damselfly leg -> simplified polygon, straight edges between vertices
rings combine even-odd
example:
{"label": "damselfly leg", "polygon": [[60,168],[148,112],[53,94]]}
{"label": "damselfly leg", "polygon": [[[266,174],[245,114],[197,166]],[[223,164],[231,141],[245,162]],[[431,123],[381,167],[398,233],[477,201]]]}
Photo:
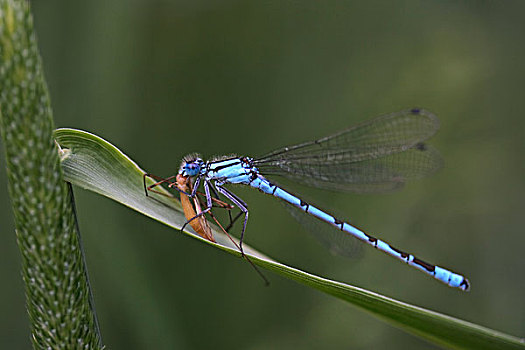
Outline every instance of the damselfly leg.
{"label": "damselfly leg", "polygon": [[[250,264],[263,280],[265,285],[269,285],[269,281],[248,256],[245,255],[242,248],[242,236],[239,244],[232,238],[212,212],[211,208],[215,207],[228,210],[230,220],[229,227],[233,225],[234,221],[232,220],[231,211],[234,207],[232,205],[212,196],[209,190],[206,190],[206,194],[196,191],[192,187],[191,177],[179,175],[164,179],[157,176],[153,176],[145,173],[144,177],[149,176],[158,182],[147,187],[144,179],[144,185],[146,192],[149,191],[170,197],[170,195],[153,189],[156,186],[167,184],[169,188],[173,188],[180,193],[180,200],[187,222],[182,226],[181,231],[189,224],[194,230],[198,234],[202,237],[211,241],[216,242],[211,229],[204,214],[208,214],[227,237],[240,252],[242,256]],[[202,210],[203,203],[201,202],[201,198],[206,198],[206,202],[212,203],[206,210]],[[197,195],[190,202],[191,193],[196,193]],[[213,189],[214,194],[218,197],[217,192]],[[234,220],[241,216],[237,215]],[[244,204],[241,200],[239,203]],[[242,210],[239,214],[243,214]]]}

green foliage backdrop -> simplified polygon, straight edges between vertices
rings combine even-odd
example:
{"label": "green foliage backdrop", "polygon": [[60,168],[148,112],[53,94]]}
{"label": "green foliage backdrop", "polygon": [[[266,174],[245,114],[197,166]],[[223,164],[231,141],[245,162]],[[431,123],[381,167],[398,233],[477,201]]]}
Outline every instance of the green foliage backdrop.
{"label": "green foliage backdrop", "polygon": [[[80,3],[55,0],[31,4],[56,124],[89,130],[113,142],[149,171],[165,177],[177,170],[181,156],[198,150],[206,157],[228,153],[259,155],[284,145],[321,136],[376,115],[414,106],[425,107],[440,116],[442,129],[432,141],[445,158],[445,168],[435,176],[407,186],[401,193],[369,196],[326,193],[298,187],[294,189],[400,247],[467,275],[473,285],[470,294],[456,292],[370,249],[363,249],[356,259],[347,260],[327,254],[273,199],[243,188],[235,191],[251,205],[248,243],[291,265],[518,336],[525,335],[524,274],[522,213],[525,208],[524,130],[525,48],[522,43],[524,3],[520,2],[493,3],[489,2],[344,2],[150,1],[93,1]],[[89,269],[105,343],[116,349],[225,348],[354,348],[436,348],[326,296],[270,274],[272,285],[266,289],[246,263],[188,238],[107,199],[77,189],[77,201]],[[0,301],[0,348],[28,348],[30,341],[12,214],[5,185],[0,185],[0,276],[3,286]],[[0,165],[0,183],[6,183],[5,167]]]}

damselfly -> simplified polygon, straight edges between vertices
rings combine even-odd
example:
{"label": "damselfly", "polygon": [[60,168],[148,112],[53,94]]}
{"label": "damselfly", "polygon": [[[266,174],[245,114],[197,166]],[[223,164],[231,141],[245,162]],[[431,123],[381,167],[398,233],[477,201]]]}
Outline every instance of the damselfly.
{"label": "damselfly", "polygon": [[461,275],[444,268],[426,262],[368,234],[347,222],[339,219],[316,207],[269,181],[267,175],[282,176],[307,185],[330,190],[362,192],[377,192],[390,190],[400,187],[408,180],[425,176],[437,170],[441,164],[439,153],[425,143],[439,128],[439,122],[436,116],[426,110],[418,109],[410,109],[379,117],[324,138],[280,149],[259,158],[230,156],[213,159],[205,162],[197,155],[191,155],[184,158],[178,174],[183,177],[192,179],[193,187],[189,197],[196,198],[198,187],[203,186],[206,207],[188,221],[197,219],[210,212],[217,197],[221,195],[226,198],[244,214],[239,247],[242,254],[242,244],[248,220],[248,205],[225,186],[231,184],[242,184],[256,188],[265,193],[277,197],[307,214],[327,223],[341,231],[341,235],[358,239],[389,255],[394,257],[452,287],[467,291],[469,287],[469,281]]}

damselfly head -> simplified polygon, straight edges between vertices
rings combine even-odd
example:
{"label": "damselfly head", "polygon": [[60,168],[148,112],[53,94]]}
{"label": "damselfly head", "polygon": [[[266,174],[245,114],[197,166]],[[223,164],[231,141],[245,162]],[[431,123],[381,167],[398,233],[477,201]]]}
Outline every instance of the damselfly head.
{"label": "damselfly head", "polygon": [[191,176],[189,177],[195,176],[199,174],[204,164],[204,162],[198,155],[194,154],[190,154],[184,158],[179,171],[179,174],[185,176]]}

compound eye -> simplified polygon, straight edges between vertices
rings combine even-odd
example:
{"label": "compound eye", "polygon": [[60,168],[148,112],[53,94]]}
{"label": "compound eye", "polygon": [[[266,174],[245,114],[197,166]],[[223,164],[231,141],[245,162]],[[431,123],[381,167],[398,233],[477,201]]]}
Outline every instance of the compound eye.
{"label": "compound eye", "polygon": [[200,169],[200,167],[198,164],[194,163],[187,163],[185,167],[186,168],[186,172],[189,176],[193,176],[197,175]]}

